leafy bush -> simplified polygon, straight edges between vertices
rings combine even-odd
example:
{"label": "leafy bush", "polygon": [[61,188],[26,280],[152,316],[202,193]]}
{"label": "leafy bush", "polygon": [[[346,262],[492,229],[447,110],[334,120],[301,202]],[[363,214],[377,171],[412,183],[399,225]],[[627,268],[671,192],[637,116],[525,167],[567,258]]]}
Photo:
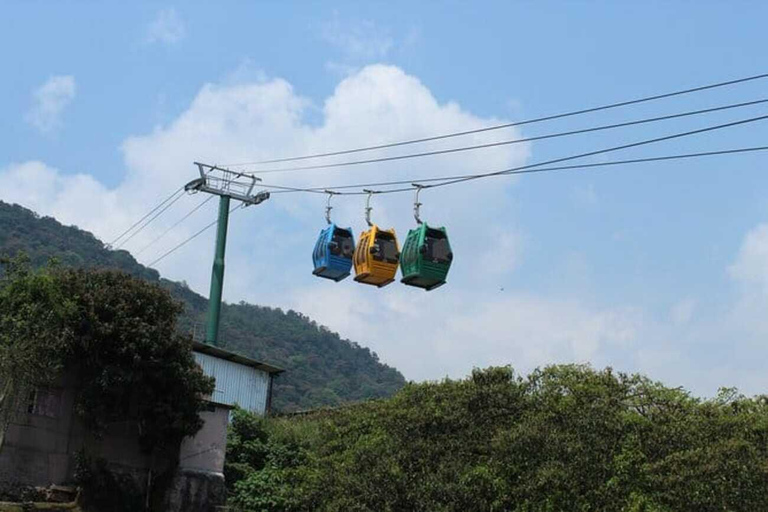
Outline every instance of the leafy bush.
{"label": "leafy bush", "polygon": [[27,399],[34,385],[46,383],[61,370],[64,358],[72,339],[73,333],[67,320],[74,311],[74,304],[59,285],[51,272],[33,272],[29,270],[28,261],[24,256],[14,260],[0,261],[0,268],[4,268],[4,272],[0,273],[0,449],[3,444],[5,432],[12,416],[20,409],[23,401]]}
{"label": "leafy bush", "polygon": [[228,460],[239,468],[228,473],[231,504],[244,511],[424,511],[603,512],[697,512],[765,510],[768,505],[768,401],[765,397],[745,398],[729,390],[712,400],[699,400],[679,389],[670,389],[640,376],[565,364],[538,370],[522,379],[506,367],[475,371],[469,379],[408,385],[393,398],[307,415],[261,420],[239,411],[233,424]]}
{"label": "leafy bush", "polygon": [[112,472],[104,459],[92,459],[83,452],[79,452],[76,458],[75,481],[84,491],[81,497],[83,507],[87,510],[99,512],[103,511],[118,512],[137,512],[145,509],[143,501],[143,494],[135,480],[128,475]]}

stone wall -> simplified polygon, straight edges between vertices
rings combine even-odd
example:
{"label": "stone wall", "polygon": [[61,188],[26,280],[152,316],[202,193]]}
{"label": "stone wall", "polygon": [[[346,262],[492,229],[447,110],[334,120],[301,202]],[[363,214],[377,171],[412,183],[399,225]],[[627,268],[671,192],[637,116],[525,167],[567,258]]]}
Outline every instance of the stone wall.
{"label": "stone wall", "polygon": [[[150,479],[157,476],[151,473],[152,458],[140,450],[138,425],[132,421],[116,422],[107,426],[103,436],[94,437],[77,418],[73,412],[75,392],[68,379],[62,378],[53,386],[42,390],[37,400],[33,397],[16,416],[9,427],[0,454],[0,482],[10,482],[33,486],[63,485],[72,482],[76,465],[76,455],[81,449],[93,459],[102,458],[106,460],[110,471],[131,478],[142,495],[146,496]],[[224,504],[226,497],[223,473],[230,406],[211,404],[210,410],[202,413],[203,427],[196,436],[184,440],[180,449],[178,470],[168,477],[171,483],[169,494],[161,499],[165,502],[163,512],[206,512]]]}
{"label": "stone wall", "polygon": [[173,477],[165,495],[165,499],[161,509],[165,512],[213,512],[218,510],[226,503],[226,490],[224,478],[222,474],[197,471],[189,469],[180,469]]}

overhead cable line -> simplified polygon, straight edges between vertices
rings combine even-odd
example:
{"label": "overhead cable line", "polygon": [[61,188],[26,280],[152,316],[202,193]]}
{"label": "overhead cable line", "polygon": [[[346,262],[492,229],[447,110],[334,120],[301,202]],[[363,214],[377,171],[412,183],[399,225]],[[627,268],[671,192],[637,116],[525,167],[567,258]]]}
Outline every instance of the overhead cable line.
{"label": "overhead cable line", "polygon": [[[721,155],[745,153],[763,151],[768,151],[768,146],[760,146],[756,147],[740,148],[705,152],[671,155],[614,161],[530,169],[512,170],[494,174],[495,176],[531,173],[540,173],[567,170],[573,170],[662,161],[678,160]],[[411,183],[415,180],[404,180],[400,181],[384,182],[370,184],[348,185],[333,187],[333,191],[320,188],[309,188],[305,189],[276,186],[269,187],[280,189],[272,193],[274,194],[293,192],[314,192],[324,194],[332,193],[336,195],[368,195],[368,192],[347,193],[335,191],[344,188],[358,188],[364,186],[384,186]],[[194,234],[147,265],[151,267],[218,223],[217,220],[210,223]],[[418,179],[419,183],[429,182],[437,180],[456,179],[464,178],[468,176],[458,176],[451,178],[434,178]],[[411,187],[395,190],[379,191],[373,193],[377,194],[395,192],[413,191],[413,184]],[[230,213],[244,206],[240,205],[231,209]]]}
{"label": "overhead cable line", "polygon": [[174,191],[173,193],[152,209],[146,214],[132,225],[126,230],[112,241],[109,245],[112,246],[118,241],[126,235],[147,218],[178,194],[183,191],[183,186]]}
{"label": "overhead cable line", "polygon": [[197,211],[214,197],[213,195],[209,195],[207,198],[200,203],[194,208],[175,223],[154,239],[137,252],[134,256],[138,256],[165,236],[184,221]]}
{"label": "overhead cable line", "polygon": [[[768,151],[768,146],[753,147],[730,149],[705,152],[678,154],[603,162],[528,169],[507,172],[502,175],[510,175],[584,169],[643,163],[688,159],[724,155]],[[470,177],[476,175],[465,175],[461,176],[427,178],[415,178],[404,180],[336,186],[328,188],[309,188],[303,189],[287,187],[279,187],[285,189],[271,192],[275,194],[297,192],[313,192],[326,194],[331,193],[335,195],[347,195],[337,191],[344,189],[354,189],[412,184],[416,181],[420,184],[452,180]],[[363,195],[368,193],[361,192],[354,195]],[[413,186],[406,189],[413,192]]]}
{"label": "overhead cable line", "polygon": [[183,193],[178,195],[150,218],[129,236],[122,241],[116,248],[118,250],[124,246],[133,238],[172,206],[185,195]]}
{"label": "overhead cable line", "polygon": [[[497,173],[490,173],[484,176],[495,176],[536,173],[604,167],[630,164],[677,160],[721,155],[745,153],[763,151],[768,151],[768,146],[752,147],[694,153],[671,155],[605,162],[516,170],[512,169]],[[304,189],[278,186],[273,185],[268,187],[279,189],[272,194],[294,192],[305,192],[325,194],[332,193],[336,195],[368,195],[370,192],[337,192],[337,190],[345,188],[358,188],[364,186],[384,186],[411,183],[415,180],[405,180],[401,181],[383,182],[378,183],[338,186],[331,189],[315,188],[308,188]],[[218,223],[217,219],[206,226],[147,265],[151,267]],[[377,191],[372,193],[377,194],[413,191],[413,184],[409,187],[393,190]],[[430,182],[435,180],[458,179],[466,178],[471,176],[458,176],[450,178],[435,178],[417,179],[421,183]],[[244,206],[240,205],[231,209],[230,213]],[[429,186],[420,185],[421,188],[429,188]],[[470,175],[475,178],[481,175]]]}
{"label": "overhead cable line", "polygon": [[[760,121],[768,119],[768,115],[755,117],[707,127],[639,141],[573,155],[525,165],[499,171],[464,176],[453,178],[447,178],[437,183],[430,185],[425,185],[424,188],[434,188],[467,181],[508,174],[518,174],[525,170],[598,155],[638,147],[709,132]],[[291,191],[304,192],[325,193],[324,190],[333,190],[333,187],[324,186],[316,189],[287,187],[265,184],[260,184],[264,187]],[[375,192],[379,194],[412,191],[413,187],[386,190]],[[340,195],[363,195],[367,192],[339,192]]]}
{"label": "overhead cable line", "polygon": [[[189,242],[197,237],[212,227],[218,224],[218,217],[217,220],[210,223],[198,231],[157,258],[148,264],[147,263],[148,268],[153,266],[185,245]],[[240,209],[244,207],[244,203],[242,203],[234,207],[229,210],[230,214],[236,210]]]}
{"label": "overhead cable line", "polygon": [[245,174],[255,175],[334,168],[365,164],[377,163],[432,156],[510,145],[541,140],[550,139],[632,126],[698,115],[767,103],[768,99],[757,100],[667,115],[580,129],[543,135],[468,146],[401,155],[335,163],[278,168],[247,172]]}
{"label": "overhead cable line", "polygon": [[482,128],[402,141],[329,152],[265,160],[228,164],[222,164],[226,166],[237,166],[256,165],[287,162],[343,155],[415,144],[498,130],[511,127],[531,124],[559,119],[632,105],[724,87],[762,79],[768,77],[768,73],[764,73],[746,77],[655,95],[588,108],[515,122],[506,123]]}
{"label": "overhead cable line", "polygon": [[[748,124],[768,119],[768,115],[755,117],[690,131],[622,145],[600,150],[593,151],[569,157],[565,157],[551,160],[541,163],[519,168],[516,170],[522,170],[588,157],[656,143],[708,132],[714,131],[726,128]],[[440,187],[465,182],[482,178],[495,176],[509,173],[509,171],[502,171],[500,172],[488,173],[470,177],[466,177],[439,183],[428,186],[432,188]]]}

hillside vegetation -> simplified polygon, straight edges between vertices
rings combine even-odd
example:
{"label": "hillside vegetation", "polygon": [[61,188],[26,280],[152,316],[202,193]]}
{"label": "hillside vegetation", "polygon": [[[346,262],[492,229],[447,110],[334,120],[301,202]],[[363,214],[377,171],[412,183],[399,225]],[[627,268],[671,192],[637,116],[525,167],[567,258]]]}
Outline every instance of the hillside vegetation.
{"label": "hillside vegetation", "polygon": [[243,511],[326,511],[386,512],[407,511],[458,512],[475,511],[552,512],[752,512],[768,508],[768,397],[746,398],[726,388],[713,400],[700,400],[679,389],[671,389],[640,376],[593,370],[586,366],[553,366],[519,378],[508,367],[477,370],[466,380],[409,384],[392,398],[328,411],[264,420],[238,410],[229,435],[226,473],[232,509]]}
{"label": "hillside vegetation", "polygon": [[[222,309],[221,336],[222,347],[288,370],[276,380],[273,405],[276,409],[287,411],[337,405],[360,400],[390,396],[404,385],[405,380],[397,370],[381,363],[375,353],[330,331],[297,312],[242,303],[224,305]],[[61,265],[79,268],[101,268],[118,269],[137,277],[160,283],[185,305],[179,328],[184,333],[200,332],[204,325],[207,300],[184,285],[161,278],[157,271],[140,265],[127,251],[109,249],[92,234],[74,227],[68,227],[49,217],[41,217],[24,207],[0,202],[0,254],[13,257],[22,252],[29,257],[33,265],[42,266],[55,257]]]}

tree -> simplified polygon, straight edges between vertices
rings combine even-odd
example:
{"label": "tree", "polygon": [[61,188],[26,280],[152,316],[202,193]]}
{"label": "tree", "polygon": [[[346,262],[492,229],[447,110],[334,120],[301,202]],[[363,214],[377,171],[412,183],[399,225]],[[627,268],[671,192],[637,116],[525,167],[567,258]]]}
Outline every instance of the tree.
{"label": "tree", "polygon": [[728,389],[712,400],[696,399],[681,389],[669,388],[643,377],[576,365],[560,365],[534,371],[523,379],[507,368],[476,369],[468,379],[409,384],[392,398],[298,416],[257,420],[241,412],[236,417],[228,459],[233,462],[227,474],[232,503],[244,511],[378,511],[423,510],[442,512],[486,511],[525,512],[748,512],[765,509],[768,502],[768,398],[746,398]]}
{"label": "tree", "polygon": [[203,374],[193,358],[190,340],[176,334],[176,321],[182,307],[161,287],[117,271],[86,271],[51,267],[31,272],[23,259],[6,263],[0,287],[0,383],[4,392],[2,406],[6,419],[17,410],[18,401],[33,386],[43,384],[57,376],[65,368],[76,373],[77,383],[76,411],[83,422],[96,434],[100,434],[109,422],[125,418],[126,412],[139,424],[141,445],[149,452],[176,447],[184,437],[196,433],[202,425],[198,414],[204,406],[203,397],[213,392],[213,380]]}
{"label": "tree", "polygon": [[51,269],[47,269],[37,272],[30,272],[27,258],[1,261],[4,271],[0,276],[0,450],[3,445],[6,431],[10,420],[26,400],[34,385],[46,383],[61,370],[64,355],[72,343],[73,335],[68,319],[74,310],[73,300],[64,294]]}

